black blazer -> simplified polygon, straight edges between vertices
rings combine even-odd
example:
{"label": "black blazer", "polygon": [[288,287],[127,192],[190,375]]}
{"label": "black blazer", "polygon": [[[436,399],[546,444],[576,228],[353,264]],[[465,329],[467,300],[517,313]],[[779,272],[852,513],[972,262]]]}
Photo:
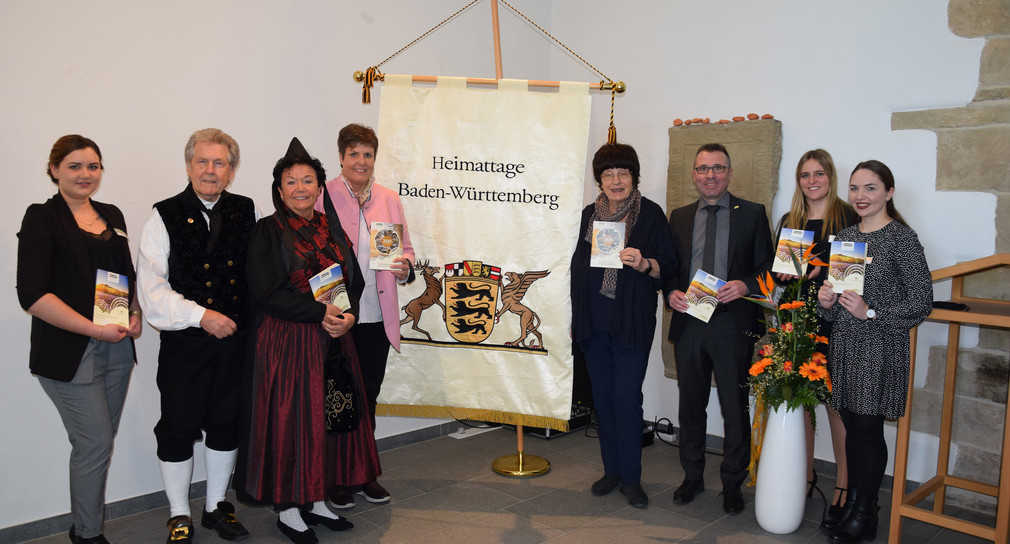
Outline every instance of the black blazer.
{"label": "black blazer", "polygon": [[[18,236],[18,251],[16,287],[20,305],[26,311],[45,294],[52,293],[73,309],[90,320],[93,313],[96,271],[86,250],[85,239],[62,195],[58,193],[42,204],[33,204],[26,210]],[[30,370],[33,374],[65,382],[73,379],[90,338],[54,326],[33,315],[31,329]],[[91,200],[92,205],[111,228],[126,232],[125,220],[119,209],[114,206]],[[129,298],[132,305],[136,290],[136,278],[127,237],[117,236],[128,270],[123,272],[129,276]]]}
{"label": "black blazer", "polygon": [[[749,293],[759,293],[757,277],[769,270],[773,259],[773,248],[768,220],[763,205],[737,198],[730,193],[730,224],[727,271],[726,281],[741,280],[746,284]],[[676,272],[663,288],[668,302],[670,292],[676,290],[687,291],[691,281],[691,261],[694,220],[698,205],[696,201],[670,213],[670,224],[679,265]],[[758,320],[762,317],[761,307],[749,301],[738,299],[728,304],[727,310],[731,315],[737,329],[742,332],[749,331],[759,334],[763,329]],[[695,319],[687,314],[674,311],[668,337],[673,343],[679,339],[687,319]]]}

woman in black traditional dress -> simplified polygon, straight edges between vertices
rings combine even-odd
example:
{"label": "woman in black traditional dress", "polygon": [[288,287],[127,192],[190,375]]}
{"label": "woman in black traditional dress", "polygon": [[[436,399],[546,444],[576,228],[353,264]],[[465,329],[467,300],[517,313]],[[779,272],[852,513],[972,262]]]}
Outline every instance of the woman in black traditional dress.
{"label": "woman in black traditional dress", "polygon": [[[250,238],[248,273],[249,288],[258,309],[254,325],[252,409],[245,486],[254,499],[273,502],[279,512],[278,529],[296,544],[311,544],[319,541],[309,525],[321,524],[335,531],[350,529],[353,525],[330,511],[325,503],[327,489],[334,485],[360,485],[373,480],[381,472],[366,403],[358,403],[361,414],[354,429],[337,435],[327,433],[324,397],[324,368],[327,362],[343,355],[349,357],[356,388],[363,391],[360,370],[349,331],[356,320],[359,296],[362,288],[361,276],[346,236],[335,215],[315,214],[313,207],[323,187],[325,172],[319,160],[309,156],[296,137],[273,169],[273,199],[276,213],[259,221]],[[340,263],[351,307],[345,310],[315,300],[309,279],[336,263]]]}

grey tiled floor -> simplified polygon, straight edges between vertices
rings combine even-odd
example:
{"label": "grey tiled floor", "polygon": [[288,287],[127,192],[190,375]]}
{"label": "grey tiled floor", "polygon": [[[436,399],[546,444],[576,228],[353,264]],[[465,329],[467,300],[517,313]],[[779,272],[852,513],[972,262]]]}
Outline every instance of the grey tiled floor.
{"label": "grey tiled floor", "polygon": [[[380,480],[393,496],[391,503],[376,506],[359,499],[356,507],[342,512],[356,525],[351,531],[336,534],[318,526],[320,542],[443,543],[671,543],[675,542],[743,544],[828,542],[817,528],[823,504],[818,496],[810,500],[800,529],[792,535],[772,535],[761,530],[753,515],[753,489],[744,487],[746,510],[739,516],[727,516],[722,511],[718,476],[719,456],[709,455],[706,478],[710,486],[689,505],[672,504],[673,491],[683,478],[675,447],[658,442],[643,449],[643,484],[651,500],[648,509],[632,509],[618,492],[601,498],[590,495],[589,487],[602,473],[597,441],[578,431],[544,440],[526,435],[525,452],[547,458],[552,466],[550,473],[531,479],[511,479],[494,473],[490,465],[495,458],[515,452],[516,436],[513,430],[501,429],[461,439],[444,437],[380,453],[384,473]],[[115,544],[162,544],[166,537],[167,507],[107,522],[105,535]],[[243,543],[289,543],[275,526],[276,516],[270,508],[238,506],[237,516],[252,533]],[[904,521],[902,543],[967,543],[984,541],[917,522]],[[886,542],[889,495],[885,490],[881,506],[881,528],[876,542]],[[194,541],[198,544],[223,543],[215,534],[198,526]],[[34,541],[38,544],[67,544],[66,533]],[[993,519],[967,512],[956,513],[990,525]],[[835,484],[823,475],[819,486],[827,493]],[[201,511],[203,499],[192,501],[193,512]]]}

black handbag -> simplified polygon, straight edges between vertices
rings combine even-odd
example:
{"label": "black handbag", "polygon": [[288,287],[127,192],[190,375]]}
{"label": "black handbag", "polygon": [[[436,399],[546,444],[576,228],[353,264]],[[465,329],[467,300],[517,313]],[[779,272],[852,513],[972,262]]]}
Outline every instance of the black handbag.
{"label": "black handbag", "polygon": [[360,418],[360,398],[352,368],[352,360],[347,354],[337,353],[327,359],[325,369],[325,391],[324,408],[326,416],[326,426],[328,434],[339,434],[349,432],[356,428]]}

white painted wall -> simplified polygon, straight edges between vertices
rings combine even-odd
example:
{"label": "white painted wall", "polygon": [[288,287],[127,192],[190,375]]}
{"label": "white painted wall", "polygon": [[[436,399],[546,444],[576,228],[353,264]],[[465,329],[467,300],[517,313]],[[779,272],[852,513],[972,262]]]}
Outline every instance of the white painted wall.
{"label": "white painted wall", "polygon": [[[0,370],[0,436],[1,528],[69,511],[66,471],[69,447],[56,411],[27,370],[29,318],[19,309],[14,290],[17,230],[27,204],[46,200],[55,190],[43,171],[50,146],[60,135],[77,132],[97,140],[105,156],[104,186],[96,198],[117,204],[125,214],[135,249],[152,203],[178,192],[185,184],[182,148],[192,130],[214,125],[236,137],[244,155],[233,190],[253,197],[263,211],[270,212],[270,169],[295,135],[335,173],[338,169],[336,131],[349,121],[377,125],[378,104],[363,106],[351,72],[377,63],[465,4],[457,0],[352,2],[315,0],[293,2],[183,0],[157,4],[116,0],[85,4],[59,0],[6,0],[0,6],[0,162],[9,173],[9,190],[0,207],[0,267],[10,287],[0,291],[0,343],[8,353]],[[637,1],[617,4],[600,0],[516,0],[512,3],[612,78],[627,81],[630,91],[617,99],[618,138],[637,147],[642,161],[644,194],[664,203],[668,124],[676,117],[725,117],[752,112],[773,114],[784,123],[782,189],[773,212],[783,213],[792,193],[791,170],[802,151],[819,145],[831,150],[844,173],[860,160],[873,157],[887,161],[898,177],[897,205],[923,239],[932,268],[992,253],[994,198],[986,195],[935,193],[935,138],[928,132],[890,132],[892,111],[963,105],[973,96],[982,41],[957,39],[947,29],[945,0],[852,1],[844,4],[790,0],[774,3]],[[138,356],[107,491],[109,502],[160,490],[152,429],[160,414],[155,377],[158,337],[150,327],[138,342]],[[384,72],[494,77],[489,4],[482,1],[445,27],[380,68]],[[505,78],[599,80],[501,5],[501,26]],[[646,394],[646,416],[676,417],[676,383],[663,378],[658,352],[665,325],[657,336]],[[599,95],[595,101],[590,153],[605,141],[610,96]],[[380,418],[377,436],[384,437],[431,425],[439,421]],[[721,435],[720,420],[713,396],[709,431]],[[817,456],[831,459],[827,440],[820,440]],[[587,182],[587,201],[597,194],[592,181]]]}
{"label": "white painted wall", "polygon": [[[634,145],[642,162],[642,193],[665,206],[669,129],[674,118],[728,118],[749,113],[771,113],[783,123],[783,147],[779,190],[772,209],[775,219],[788,210],[795,185],[795,165],[802,153],[817,146],[830,150],[837,164],[843,199],[850,170],[859,162],[873,157],[887,163],[896,175],[895,205],[922,240],[931,270],[994,253],[994,195],[935,191],[936,137],[931,131],[890,131],[891,113],[898,111],[961,106],[971,101],[977,84],[979,54],[984,41],[958,38],[947,29],[946,0],[879,2],[868,0],[840,3],[794,0],[778,2],[684,2],[646,1],[617,5],[601,0],[555,0],[551,31],[610,78],[628,83],[628,93],[618,96],[615,114],[619,140]],[[664,377],[659,348],[668,330],[668,322],[658,332],[644,390],[646,419],[666,416],[676,423],[678,396],[675,382]],[[552,52],[552,78],[592,80],[596,77],[563,52]],[[925,346],[946,343],[946,328],[928,323],[920,332],[919,384],[925,380]],[[591,151],[605,142],[609,111],[599,112],[606,99],[597,99],[591,134]],[[723,436],[722,421],[714,389],[709,402],[708,433]],[[826,424],[818,429],[815,456],[834,460]],[[586,185],[587,203],[598,193],[589,171]],[[949,296],[949,285],[939,285],[936,297]],[[819,421],[827,421],[822,407]],[[888,443],[893,457],[893,438]]]}

